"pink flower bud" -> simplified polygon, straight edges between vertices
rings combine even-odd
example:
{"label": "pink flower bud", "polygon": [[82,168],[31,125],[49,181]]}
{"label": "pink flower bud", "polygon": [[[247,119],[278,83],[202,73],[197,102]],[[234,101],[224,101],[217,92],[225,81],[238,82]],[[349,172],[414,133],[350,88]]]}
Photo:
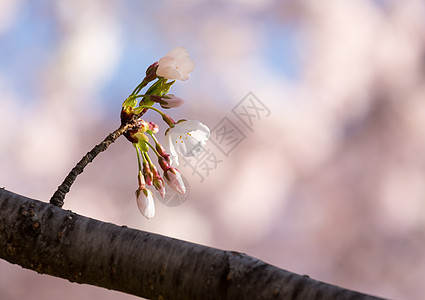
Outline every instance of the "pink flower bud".
{"label": "pink flower bud", "polygon": [[148,125],[148,129],[154,134],[156,134],[159,130],[159,126],[156,124],[152,122],[149,122]]}
{"label": "pink flower bud", "polygon": [[149,82],[154,80],[158,77],[157,76],[156,72],[158,67],[158,62],[156,62],[151,65],[150,65],[146,71],[146,76],[144,80],[145,82]]}
{"label": "pink flower bud", "polygon": [[157,168],[153,165],[150,166],[150,167],[153,174],[153,184],[154,186],[158,191],[161,195],[163,198],[165,195],[166,191],[164,182],[162,178],[158,172]]}
{"label": "pink flower bud", "polygon": [[186,189],[182,178],[178,170],[172,167],[171,167],[165,172],[164,176],[169,186],[178,193],[183,194],[186,192]]}
{"label": "pink flower bud", "polygon": [[151,219],[155,214],[155,207],[152,193],[150,190],[146,189],[141,189],[139,188],[136,192],[136,202],[139,210],[147,219]]}
{"label": "pink flower bud", "polygon": [[141,171],[139,171],[138,176],[138,181],[139,189],[144,189],[145,187],[145,180],[143,175]]}
{"label": "pink flower bud", "polygon": [[[169,155],[167,154],[165,149],[160,143],[156,143],[155,146],[155,148],[161,157],[163,157],[166,161],[166,162],[170,163]],[[165,169],[164,170],[165,172]]]}
{"label": "pink flower bud", "polygon": [[170,165],[167,159],[168,158],[166,158],[162,156],[158,157],[158,162],[160,166],[163,170],[165,173],[170,167]]}
{"label": "pink flower bud", "polygon": [[145,160],[143,163],[143,175],[145,179],[147,185],[152,185],[153,176],[153,172],[150,169],[149,165]]}
{"label": "pink flower bud", "polygon": [[184,104],[184,100],[172,94],[168,94],[165,96],[163,96],[159,102],[161,107],[166,109],[175,108],[180,106]]}
{"label": "pink flower bud", "polygon": [[166,192],[165,187],[165,185],[163,180],[160,176],[159,178],[154,178],[153,184],[154,186],[158,191],[162,197],[164,197]]}
{"label": "pink flower bud", "polygon": [[165,123],[171,127],[173,127],[176,123],[171,117],[164,113],[162,115],[162,119],[163,119]]}

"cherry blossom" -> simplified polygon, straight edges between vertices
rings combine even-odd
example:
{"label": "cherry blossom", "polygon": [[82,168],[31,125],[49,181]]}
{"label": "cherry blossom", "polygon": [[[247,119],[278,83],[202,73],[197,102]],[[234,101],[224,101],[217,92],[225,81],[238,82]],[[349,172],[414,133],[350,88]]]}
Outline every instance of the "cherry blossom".
{"label": "cherry blossom", "polygon": [[157,76],[163,77],[172,80],[178,79],[183,81],[189,78],[188,74],[193,71],[194,67],[194,63],[189,56],[187,50],[183,47],[179,47],[172,50],[167,54],[159,60],[158,65],[156,72]]}
{"label": "cherry blossom", "polygon": [[195,120],[190,120],[186,121],[181,121],[175,124],[174,127],[170,127],[167,131],[165,135],[165,147],[169,150],[171,162],[171,165],[175,166],[179,166],[178,158],[178,154],[181,154],[187,157],[191,156],[195,156],[199,154],[203,150],[210,135],[210,131],[208,127],[199,121]]}

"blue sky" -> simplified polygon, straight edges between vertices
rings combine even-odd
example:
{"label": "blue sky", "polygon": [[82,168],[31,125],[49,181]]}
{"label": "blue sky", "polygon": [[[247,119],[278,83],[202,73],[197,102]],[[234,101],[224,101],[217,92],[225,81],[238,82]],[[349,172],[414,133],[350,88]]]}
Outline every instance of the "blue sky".
{"label": "blue sky", "polygon": [[[28,1],[23,3],[16,19],[11,27],[0,35],[0,70],[6,77],[7,85],[21,98],[29,102],[36,98],[39,78],[50,59],[60,43],[61,34],[54,10],[50,1],[40,1],[36,3]],[[118,97],[122,97],[131,91],[143,75],[142,71],[151,63],[152,59],[166,53],[165,45],[169,42],[156,29],[156,18],[163,3],[159,2],[146,9],[140,10],[140,3],[132,1],[126,1],[127,6],[120,6],[118,15],[122,45],[122,54],[111,78],[100,89],[100,95],[106,103],[111,104],[111,108],[117,106],[114,102]],[[296,80],[300,75],[299,58],[297,54],[297,38],[299,33],[296,23],[282,23],[270,14],[256,15],[247,13],[246,18],[251,18],[259,26],[266,44],[262,48],[262,56],[266,65],[275,73],[290,80]],[[190,33],[182,33],[182,39],[190,41],[191,37]],[[223,6],[219,9],[228,9],[233,10],[231,6]],[[221,13],[216,9],[215,13]],[[141,22],[146,26],[140,26]]]}

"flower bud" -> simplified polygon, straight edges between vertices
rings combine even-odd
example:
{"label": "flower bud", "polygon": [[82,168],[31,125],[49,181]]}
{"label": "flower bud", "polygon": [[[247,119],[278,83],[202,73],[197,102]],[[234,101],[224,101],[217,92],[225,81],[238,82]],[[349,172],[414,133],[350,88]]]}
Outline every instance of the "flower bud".
{"label": "flower bud", "polygon": [[148,125],[148,129],[154,134],[156,134],[159,130],[159,126],[156,124],[152,122],[149,122]]}
{"label": "flower bud", "polygon": [[179,47],[172,50],[159,60],[158,65],[156,72],[157,76],[163,77],[172,80],[172,79],[185,80],[189,78],[188,74],[193,71],[194,67],[194,62],[191,60],[187,51],[184,47]]}
{"label": "flower bud", "polygon": [[169,116],[167,114],[163,113],[162,116],[162,118],[167,125],[171,127],[175,126],[176,122]]}
{"label": "flower bud", "polygon": [[160,177],[156,178],[155,176],[154,178],[153,185],[158,191],[162,197],[164,197],[166,193],[165,186],[163,179]]}
{"label": "flower bud", "polygon": [[145,180],[143,175],[141,171],[139,171],[138,176],[138,181],[139,189],[144,189],[145,187]]}
{"label": "flower bud", "polygon": [[148,163],[146,162],[148,161],[143,161],[143,175],[145,179],[147,185],[152,185],[152,182],[154,175],[150,168]]}
{"label": "flower bud", "polygon": [[161,195],[163,198],[165,195],[166,191],[164,182],[162,178],[158,172],[157,168],[152,164],[151,163],[150,168],[153,174],[153,185],[158,191]]}
{"label": "flower bud", "polygon": [[155,80],[157,77],[156,73],[158,66],[158,62],[156,62],[154,63],[148,67],[146,71],[146,75],[144,79],[145,82],[149,82]]}
{"label": "flower bud", "polygon": [[155,207],[152,193],[151,191],[147,189],[143,189],[139,188],[136,192],[136,202],[139,210],[147,219],[151,219],[155,214]]}
{"label": "flower bud", "polygon": [[166,152],[165,148],[159,143],[156,143],[155,146],[156,151],[164,158],[168,161],[167,157],[169,156]]}
{"label": "flower bud", "polygon": [[172,94],[168,94],[164,96],[163,96],[159,102],[161,107],[165,109],[175,108],[180,106],[184,104],[184,100]]}
{"label": "flower bud", "polygon": [[165,172],[164,176],[169,186],[178,193],[183,194],[186,192],[186,189],[182,178],[178,170],[172,167],[171,167]]}
{"label": "flower bud", "polygon": [[162,156],[161,156],[159,157],[158,158],[158,162],[163,171],[166,172],[170,167],[170,165],[166,158]]}

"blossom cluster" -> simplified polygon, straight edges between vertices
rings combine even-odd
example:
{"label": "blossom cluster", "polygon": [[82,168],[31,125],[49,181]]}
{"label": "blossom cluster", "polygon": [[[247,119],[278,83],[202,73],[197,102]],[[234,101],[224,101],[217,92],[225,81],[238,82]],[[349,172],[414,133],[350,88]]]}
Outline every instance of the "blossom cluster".
{"label": "blossom cluster", "polygon": [[[142,214],[149,219],[155,215],[155,208],[153,195],[148,186],[155,188],[163,198],[166,192],[165,183],[178,193],[183,194],[187,191],[178,169],[178,154],[186,156],[195,156],[203,149],[210,134],[209,128],[197,120],[180,120],[176,122],[168,115],[153,105],[157,104],[164,109],[174,108],[182,105],[185,101],[175,95],[168,93],[175,80],[185,80],[189,78],[188,74],[194,70],[194,64],[185,48],[179,47],[172,50],[158,61],[148,67],[145,78],[141,82],[123,103],[121,113],[121,122],[124,127],[130,120],[136,119],[136,124],[124,133],[127,139],[132,143],[136,150],[138,163],[138,188],[136,192],[137,206]],[[162,146],[155,135],[160,131],[157,124],[143,120],[142,116],[150,109],[158,112],[169,128],[165,131],[165,142]],[[153,152],[157,159],[158,164],[164,173],[162,177],[157,168],[150,158],[149,151]],[[153,83],[142,95],[141,90],[153,81]]]}

